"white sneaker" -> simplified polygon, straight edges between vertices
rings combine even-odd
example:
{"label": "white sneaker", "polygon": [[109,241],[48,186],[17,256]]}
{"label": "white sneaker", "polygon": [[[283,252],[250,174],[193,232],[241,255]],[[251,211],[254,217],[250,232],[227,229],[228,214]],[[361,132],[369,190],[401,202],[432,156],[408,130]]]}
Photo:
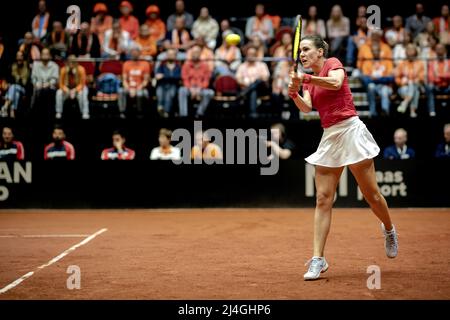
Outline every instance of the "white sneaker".
{"label": "white sneaker", "polygon": [[0,116],[3,117],[7,117],[8,115],[8,109],[6,105],[4,105],[0,110]]}
{"label": "white sneaker", "polygon": [[62,114],[60,113],[56,113],[55,118],[57,119],[61,119],[62,118]]}
{"label": "white sneaker", "polygon": [[435,117],[436,116],[436,112],[432,111],[430,112],[429,113],[430,118],[431,117]]}
{"label": "white sneaker", "polygon": [[319,278],[321,273],[323,273],[327,271],[329,266],[324,257],[321,257],[315,256],[309,260],[305,265],[309,265],[308,271],[304,275],[304,280],[306,281],[311,280],[315,280]]}
{"label": "white sneaker", "polygon": [[417,113],[415,111],[411,111],[410,113],[410,117],[413,118],[417,118]]}
{"label": "white sneaker", "polygon": [[387,232],[384,225],[382,222],[381,226],[383,233],[385,237],[385,248],[386,254],[388,258],[394,258],[397,256],[398,252],[398,239],[396,230],[394,225],[391,226],[393,226],[392,230],[388,231]]}
{"label": "white sneaker", "polygon": [[86,120],[90,118],[90,115],[86,113],[87,114],[83,114],[82,117],[82,119]]}
{"label": "white sneaker", "polygon": [[400,113],[405,113],[406,110],[408,106],[408,102],[407,102],[404,100],[403,100],[398,107],[397,110]]}

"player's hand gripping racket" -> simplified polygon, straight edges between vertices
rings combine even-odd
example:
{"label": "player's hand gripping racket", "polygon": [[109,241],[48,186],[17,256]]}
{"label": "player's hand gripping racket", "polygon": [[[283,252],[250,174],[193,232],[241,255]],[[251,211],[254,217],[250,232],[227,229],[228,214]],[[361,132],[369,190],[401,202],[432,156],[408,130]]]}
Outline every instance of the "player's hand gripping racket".
{"label": "player's hand gripping racket", "polygon": [[294,41],[292,49],[293,50],[292,52],[294,64],[294,72],[297,73],[298,67],[298,65],[300,61],[300,46],[302,27],[302,19],[301,15],[297,15],[296,20],[296,24],[294,32]]}

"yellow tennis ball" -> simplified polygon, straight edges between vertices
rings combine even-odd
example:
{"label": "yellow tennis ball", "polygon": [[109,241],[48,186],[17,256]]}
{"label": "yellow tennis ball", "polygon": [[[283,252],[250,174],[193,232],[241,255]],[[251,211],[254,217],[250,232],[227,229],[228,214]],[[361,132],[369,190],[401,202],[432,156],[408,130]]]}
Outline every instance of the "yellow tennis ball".
{"label": "yellow tennis ball", "polygon": [[225,39],[225,40],[228,45],[238,45],[240,43],[241,39],[239,35],[237,34],[228,34]]}

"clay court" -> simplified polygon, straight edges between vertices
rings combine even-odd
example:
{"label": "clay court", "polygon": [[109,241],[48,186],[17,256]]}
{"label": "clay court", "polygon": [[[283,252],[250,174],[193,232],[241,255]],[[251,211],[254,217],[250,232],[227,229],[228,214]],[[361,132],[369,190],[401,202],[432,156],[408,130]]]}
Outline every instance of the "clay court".
{"label": "clay court", "polygon": [[[392,216],[399,232],[400,250],[399,257],[391,261],[385,257],[382,235],[377,220],[368,209],[335,209],[333,222],[326,253],[330,268],[319,281],[304,282],[302,276],[306,268],[304,264],[311,255],[313,209],[193,209],[189,210],[53,210],[3,210],[0,214],[0,291],[0,299],[450,299],[450,209],[392,209]],[[369,275],[366,271],[369,265],[378,265],[381,270],[381,290],[369,290],[366,285]],[[79,266],[81,271],[81,289],[67,290],[67,268],[72,265]]]}

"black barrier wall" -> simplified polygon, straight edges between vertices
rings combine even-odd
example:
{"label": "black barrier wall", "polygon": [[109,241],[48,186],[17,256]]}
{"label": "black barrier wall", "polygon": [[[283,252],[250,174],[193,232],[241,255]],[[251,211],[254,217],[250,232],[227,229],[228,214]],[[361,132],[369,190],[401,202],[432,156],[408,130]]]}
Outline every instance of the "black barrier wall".
{"label": "black barrier wall", "polygon": [[[260,166],[253,165],[176,165],[171,162],[137,161],[125,162],[47,162],[41,161],[8,163],[0,162],[0,207],[5,208],[165,208],[190,207],[314,207],[314,168],[302,160],[281,162],[278,174],[270,176],[260,175]],[[377,160],[376,164],[378,181],[381,189],[391,207],[450,207],[450,194],[448,186],[450,179],[449,161],[443,160],[424,161],[416,160],[391,161]],[[367,207],[350,172],[345,169],[337,190],[336,207]]]}

